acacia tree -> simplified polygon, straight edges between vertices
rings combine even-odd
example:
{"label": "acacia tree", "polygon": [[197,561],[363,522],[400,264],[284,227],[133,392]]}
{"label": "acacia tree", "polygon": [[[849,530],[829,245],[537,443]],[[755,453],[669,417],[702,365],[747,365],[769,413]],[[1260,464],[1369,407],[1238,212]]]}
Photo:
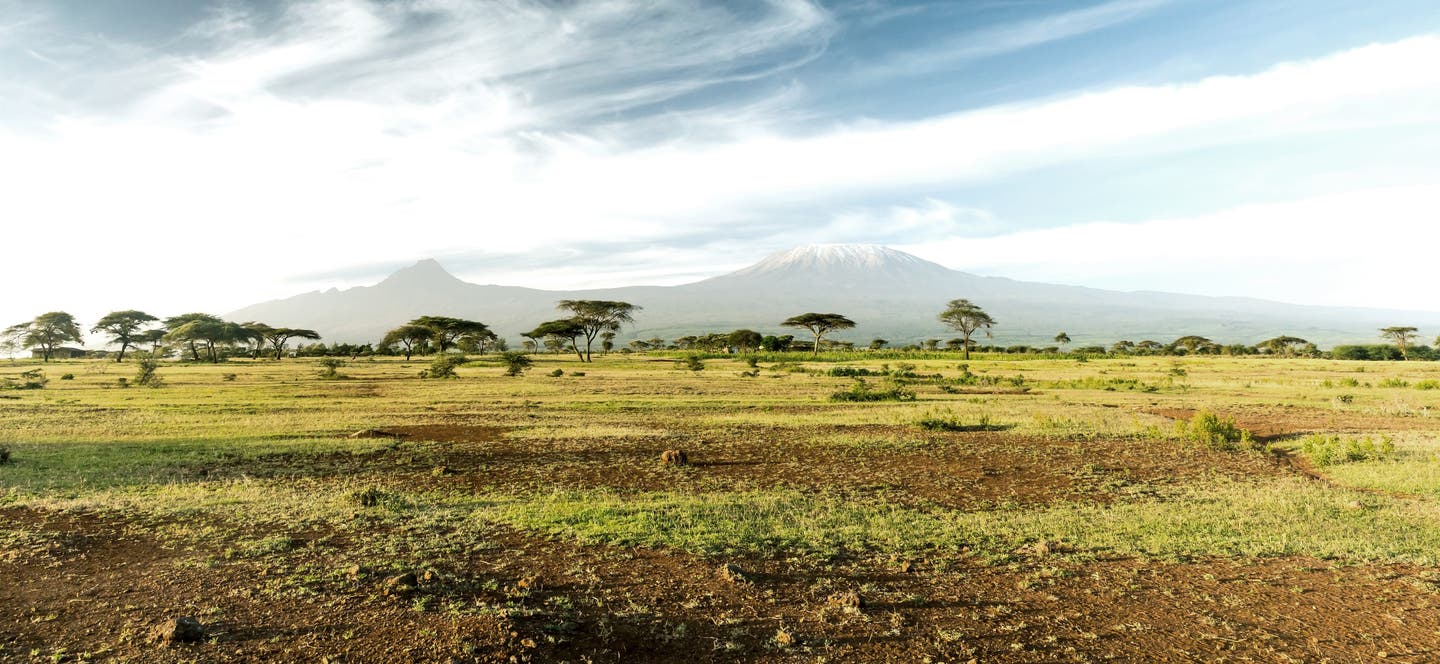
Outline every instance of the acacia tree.
{"label": "acacia tree", "polygon": [[169,330],[165,336],[165,340],[187,343],[192,353],[192,358],[196,361],[200,361],[199,347],[204,346],[209,361],[214,363],[219,361],[219,348],[228,345],[256,340],[254,332],[239,324],[222,320],[217,317],[206,314],[189,314],[165,320]]}
{"label": "acacia tree", "polygon": [[727,338],[728,344],[736,347],[739,352],[744,353],[752,352],[759,347],[764,337],[760,333],[747,329],[739,329],[729,334]]}
{"label": "acacia tree", "polygon": [[617,335],[617,331],[608,331],[601,333],[600,337],[602,342],[602,350],[605,354],[609,354],[614,348],[614,340]]}
{"label": "acacia tree", "polygon": [[434,343],[439,353],[443,353],[456,344],[462,337],[482,335],[491,333],[488,326],[480,322],[449,317],[435,316],[422,316],[409,322],[409,325],[415,325],[427,328],[431,331]]}
{"label": "acacia tree", "polygon": [[19,338],[19,343],[28,347],[36,347],[41,351],[44,362],[48,362],[56,349],[66,342],[81,343],[82,335],[79,325],[71,314],[57,311],[45,313],[28,322],[16,324],[6,329],[4,335]]}
{"label": "acacia tree", "polygon": [[803,328],[809,330],[814,338],[814,345],[812,349],[812,355],[818,355],[821,341],[824,335],[835,330],[854,328],[855,323],[843,315],[832,313],[815,313],[811,312],[791,317],[782,322],[781,325],[787,327]]}
{"label": "acacia tree", "polygon": [[1397,326],[1384,328],[1380,330],[1380,336],[1391,341],[1396,344],[1402,356],[1402,360],[1408,360],[1408,348],[1417,336],[1418,328],[1405,326]]}
{"label": "acacia tree", "polygon": [[579,350],[578,339],[586,334],[584,326],[572,319],[560,319],[542,323],[533,330],[521,336],[533,339],[545,338],[556,342],[557,348],[563,348],[563,342],[568,341],[581,361],[586,361],[585,355]]}
{"label": "acacia tree", "polygon": [[1288,357],[1294,355],[1296,347],[1302,347],[1310,343],[1304,339],[1296,337],[1283,335],[1260,342],[1255,347],[1263,349],[1272,354],[1282,355]]}
{"label": "acacia tree", "polygon": [[176,334],[177,331],[193,323],[217,324],[223,322],[217,316],[201,313],[190,313],[167,318],[162,322],[167,332],[163,340],[172,341],[180,341],[186,343],[192,355],[192,360],[198,362],[200,358],[196,342],[202,338],[195,334],[196,330],[192,327],[182,334]]}
{"label": "acacia tree", "polygon": [[938,315],[939,320],[949,327],[961,333],[963,344],[964,359],[969,360],[972,343],[971,338],[976,331],[984,331],[986,337],[992,337],[991,329],[996,323],[994,319],[979,306],[964,298],[952,300],[948,303],[947,308]]}
{"label": "acacia tree", "polygon": [[642,308],[628,302],[595,300],[562,300],[557,303],[557,309],[571,313],[569,320],[579,327],[586,342],[582,361],[591,362],[591,351],[594,340],[603,332],[618,332],[624,323],[634,323],[633,314]]}
{"label": "acacia tree", "polygon": [[1053,340],[1060,348],[1063,352],[1064,347],[1072,341],[1066,332],[1062,331],[1055,336]]}
{"label": "acacia tree", "polygon": [[[243,327],[258,336],[258,340],[270,346],[274,352],[274,359],[278,360],[282,359],[283,349],[290,339],[320,340],[321,336],[318,332],[310,329],[280,327],[276,328],[265,324],[252,322],[242,324]],[[258,359],[258,344],[256,356]]]}
{"label": "acacia tree", "polygon": [[1170,344],[1170,348],[1184,348],[1190,353],[1194,353],[1204,351],[1215,347],[1214,342],[1206,337],[1195,335],[1187,335],[1179,338]]}
{"label": "acacia tree", "polygon": [[91,333],[104,332],[112,336],[109,343],[121,345],[116,361],[122,362],[127,349],[137,344],[144,333],[142,329],[146,324],[158,321],[157,317],[138,310],[113,311],[104,317],[91,329]]}
{"label": "acacia tree", "polygon": [[427,327],[411,324],[406,324],[388,331],[380,343],[381,347],[389,348],[398,344],[403,347],[406,361],[410,360],[413,353],[427,341],[433,337],[433,331]]}

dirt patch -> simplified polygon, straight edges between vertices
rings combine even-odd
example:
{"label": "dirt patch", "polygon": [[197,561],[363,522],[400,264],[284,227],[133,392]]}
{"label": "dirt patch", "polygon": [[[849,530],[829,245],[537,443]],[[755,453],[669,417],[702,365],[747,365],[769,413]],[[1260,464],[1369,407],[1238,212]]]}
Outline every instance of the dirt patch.
{"label": "dirt patch", "polygon": [[[1131,560],[1074,561],[1035,552],[998,568],[965,558],[920,561],[873,558],[838,560],[713,559],[670,551],[582,546],[497,528],[488,549],[436,562],[436,571],[415,577],[413,593],[402,599],[373,591],[384,577],[338,582],[290,596],[267,587],[282,572],[245,562],[205,566],[194,564],[205,552],[163,545],[122,519],[10,509],[0,512],[14,526],[54,535],[86,533],[64,550],[0,565],[0,572],[15,583],[0,584],[0,659],[23,659],[33,650],[65,659],[86,652],[123,661],[267,661],[464,662],[555,661],[638,662],[697,661],[951,661],[1022,662],[1136,661],[1431,661],[1435,655],[1433,635],[1440,626],[1440,605],[1431,572],[1400,566],[1339,566],[1308,559],[1223,560],[1160,564]],[[144,642],[155,615],[191,613],[207,628],[202,642],[161,648]],[[442,597],[462,611],[416,607],[425,596]],[[744,572],[739,583],[715,572],[723,564]]]}
{"label": "dirt patch", "polygon": [[[737,426],[718,431],[673,429],[661,438],[526,439],[503,437],[494,427],[453,425],[386,429],[407,433],[417,447],[375,456],[368,461],[370,469],[415,475],[404,480],[424,486],[468,487],[476,491],[529,491],[607,489],[642,491],[672,490],[735,491],[783,487],[880,495],[904,504],[921,504],[976,511],[1000,504],[1039,505],[1062,501],[1110,502],[1153,490],[1153,486],[1207,476],[1252,477],[1286,472],[1277,460],[1253,455],[1228,454],[1165,441],[1123,440],[1057,440],[995,432],[928,432],[905,426]],[[666,466],[655,461],[667,449],[686,449],[689,466]],[[454,474],[437,476],[431,469],[443,466]],[[421,441],[442,442],[427,448]],[[831,438],[850,442],[826,443]]]}

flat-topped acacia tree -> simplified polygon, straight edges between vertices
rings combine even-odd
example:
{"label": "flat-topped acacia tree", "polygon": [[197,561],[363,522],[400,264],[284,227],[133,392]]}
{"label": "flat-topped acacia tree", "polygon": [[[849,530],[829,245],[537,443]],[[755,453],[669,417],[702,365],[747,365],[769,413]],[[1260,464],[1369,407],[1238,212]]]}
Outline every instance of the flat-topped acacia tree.
{"label": "flat-topped acacia tree", "polygon": [[316,331],[308,329],[283,327],[279,328],[260,323],[249,322],[241,324],[261,341],[270,346],[274,352],[274,359],[281,360],[284,345],[291,339],[319,340],[321,337]]}
{"label": "flat-topped acacia tree", "polygon": [[6,329],[6,335],[14,337],[24,346],[37,348],[41,351],[44,362],[48,362],[56,349],[66,342],[81,343],[82,335],[79,325],[71,314],[57,311],[43,314],[30,321],[14,325]]}
{"label": "flat-topped acacia tree", "polygon": [[996,323],[994,319],[979,306],[964,298],[950,301],[944,311],[939,314],[939,320],[962,334],[964,359],[970,359],[971,337],[975,332],[983,330],[987,337],[991,336],[990,330]]}
{"label": "flat-topped acacia tree", "polygon": [[388,331],[379,344],[383,348],[390,348],[398,344],[403,347],[405,359],[409,361],[414,353],[423,347],[433,337],[433,333],[429,328],[412,324],[406,324]]}
{"label": "flat-topped acacia tree", "polygon": [[582,360],[590,363],[593,341],[603,333],[618,332],[623,324],[634,322],[633,314],[643,308],[627,302],[594,300],[562,300],[557,303],[557,309],[571,314],[569,320],[579,327],[586,342]]}
{"label": "flat-topped acacia tree", "polygon": [[409,324],[426,328],[431,331],[433,340],[438,352],[443,353],[453,346],[463,337],[481,337],[491,333],[488,325],[481,322],[442,316],[421,316],[409,322]]}
{"label": "flat-topped acacia tree", "polygon": [[1408,350],[1409,346],[1417,336],[1418,328],[1406,326],[1395,326],[1381,329],[1380,336],[1395,343],[1402,356],[1402,360],[1408,360]]}
{"label": "flat-topped acacia tree", "polygon": [[812,333],[814,340],[812,355],[817,355],[824,335],[835,330],[855,328],[855,322],[842,315],[833,313],[816,313],[812,312],[790,317],[781,323],[782,326],[808,329]]}
{"label": "flat-topped acacia tree", "polygon": [[111,336],[110,343],[119,344],[120,348],[116,361],[122,362],[128,349],[137,345],[145,331],[147,324],[158,321],[157,317],[138,310],[113,311],[99,320],[91,330],[92,333],[103,332]]}

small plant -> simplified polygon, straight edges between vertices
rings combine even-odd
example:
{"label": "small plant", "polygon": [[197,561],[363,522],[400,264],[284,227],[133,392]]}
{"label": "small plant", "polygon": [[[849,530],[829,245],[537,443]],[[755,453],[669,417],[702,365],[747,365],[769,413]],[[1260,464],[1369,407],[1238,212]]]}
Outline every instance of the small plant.
{"label": "small plant", "polygon": [[159,365],[158,360],[151,358],[147,358],[140,361],[137,365],[137,373],[133,383],[145,387],[156,388],[162,387],[164,383],[163,379],[157,372]]}
{"label": "small plant", "polygon": [[124,377],[117,377],[117,387],[122,389],[126,389],[130,387],[130,382],[128,378]]}
{"label": "small plant", "polygon": [[11,452],[8,447],[0,446],[0,465],[7,464],[11,462]]}
{"label": "small plant", "polygon": [[66,381],[74,380],[75,377],[73,373],[66,373],[61,376],[59,380]]}
{"label": "small plant", "polygon": [[1011,425],[996,424],[988,414],[981,414],[975,423],[969,423],[952,414],[932,413],[916,422],[922,429],[934,431],[971,432],[992,431],[1001,431],[1010,429]]}
{"label": "small plant", "polygon": [[1424,390],[1424,391],[1440,389],[1440,381],[1429,379],[1419,381],[1414,384],[1414,387],[1419,390]]}
{"label": "small plant", "polygon": [[1356,438],[1347,438],[1336,435],[1315,434],[1308,437],[1303,441],[1301,449],[1318,467],[1352,462],[1385,460],[1393,457],[1395,452],[1394,440],[1387,436],[1383,436],[1377,441],[1368,437]]}
{"label": "small plant", "polygon": [[361,507],[374,507],[379,505],[384,499],[386,495],[382,490],[372,486],[361,490],[352,491],[347,497],[350,502]]}
{"label": "small plant", "polygon": [[45,377],[43,371],[39,369],[33,369],[20,373],[18,383],[15,379],[7,377],[0,381],[0,389],[29,390],[43,389],[48,382],[48,378]]}
{"label": "small plant", "polygon": [[1177,423],[1177,434],[1181,439],[1202,444],[1213,449],[1224,451],[1234,451],[1246,449],[1257,450],[1264,449],[1254,439],[1250,432],[1238,427],[1232,418],[1222,418],[1213,412],[1201,411],[1194,415],[1190,421]]}
{"label": "small plant", "polygon": [[705,366],[701,356],[697,354],[693,354],[676,361],[677,368],[684,369],[694,372],[698,372],[704,370]]}
{"label": "small plant", "polygon": [[319,360],[318,365],[320,369],[318,372],[318,376],[323,379],[339,379],[345,377],[339,373],[339,369],[345,366],[346,362],[338,358],[327,357]]}
{"label": "small plant", "polygon": [[505,363],[506,367],[505,375],[513,377],[521,375],[533,365],[533,361],[529,356],[522,352],[514,351],[506,351],[501,354],[501,360]]}
{"label": "small plant", "polygon": [[758,358],[752,355],[746,358],[746,365],[753,369],[758,368]]}
{"label": "small plant", "polygon": [[426,373],[426,377],[434,379],[445,378],[456,378],[457,376],[455,369],[468,361],[468,358],[463,355],[449,354],[442,354],[435,357]]}
{"label": "small plant", "polygon": [[547,374],[550,377],[555,378],[562,377],[565,373],[563,369],[557,368]]}
{"label": "small plant", "polygon": [[1405,388],[1410,386],[1409,382],[1400,378],[1387,378],[1379,383],[1379,387],[1386,388]]}
{"label": "small plant", "polygon": [[576,371],[572,371],[570,375],[573,377],[583,377],[587,375],[586,372]]}
{"label": "small plant", "polygon": [[229,382],[233,382],[237,380],[237,374],[233,373],[226,373],[222,375],[222,381]]}
{"label": "small plant", "polygon": [[888,384],[881,388],[874,388],[862,379],[856,379],[849,389],[836,392],[831,395],[830,400],[840,402],[910,401],[917,399],[915,393],[897,384]]}

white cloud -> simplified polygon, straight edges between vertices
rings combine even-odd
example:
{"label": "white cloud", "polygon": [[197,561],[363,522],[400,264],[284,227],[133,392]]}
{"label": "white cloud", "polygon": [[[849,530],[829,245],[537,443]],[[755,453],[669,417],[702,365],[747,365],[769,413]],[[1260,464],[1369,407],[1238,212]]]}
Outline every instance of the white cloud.
{"label": "white cloud", "polygon": [[1081,284],[1120,290],[1157,290],[1245,296],[1302,303],[1440,311],[1440,304],[1434,297],[1434,247],[1440,246],[1440,223],[1437,217],[1440,183],[1430,185],[1375,189],[1280,203],[1244,206],[1200,216],[1129,223],[1097,222],[983,238],[962,238],[901,248],[956,269],[1029,280]]}

